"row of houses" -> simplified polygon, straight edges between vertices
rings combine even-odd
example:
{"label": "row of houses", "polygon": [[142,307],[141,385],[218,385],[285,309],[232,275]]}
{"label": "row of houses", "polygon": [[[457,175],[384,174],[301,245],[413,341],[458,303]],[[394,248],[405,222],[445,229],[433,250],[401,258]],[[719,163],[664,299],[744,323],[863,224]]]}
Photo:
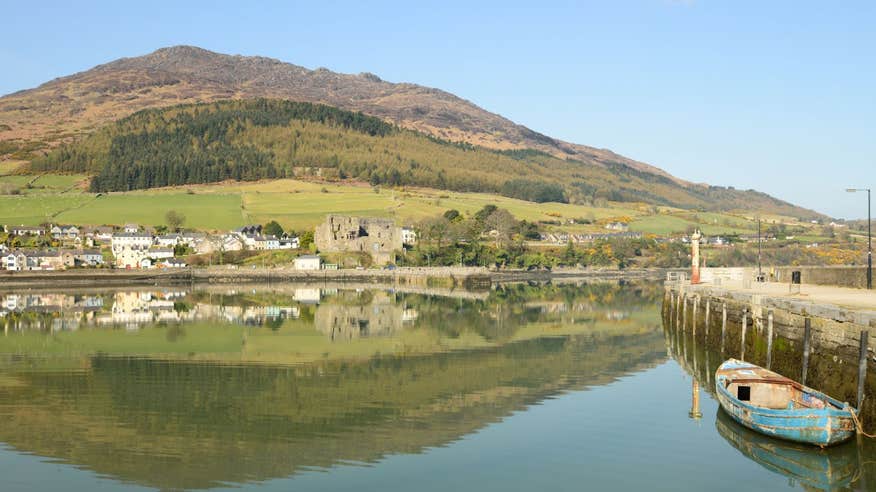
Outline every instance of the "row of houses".
{"label": "row of houses", "polygon": [[94,267],[104,265],[103,254],[99,250],[87,249],[85,250],[13,250],[2,252],[2,269],[15,271],[36,270],[60,270],[75,266]]}
{"label": "row of houses", "polygon": [[[247,250],[294,250],[300,247],[299,237],[267,235],[261,225],[245,225],[223,234],[211,235],[200,232],[181,232],[156,235],[153,229],[141,227],[136,224],[128,224],[118,229],[109,226],[93,227],[80,227],[73,225],[53,225],[48,227],[28,226],[10,226],[5,229],[10,236],[50,236],[72,248],[84,245],[108,245],[117,268],[144,268],[185,266],[181,260],[174,258],[174,253],[182,245],[195,254],[206,254]],[[395,252],[416,243],[416,233],[411,227],[398,227],[389,219],[329,215],[315,230],[315,242],[320,252],[360,252],[370,254],[378,265],[393,262]],[[57,269],[75,266],[91,266],[90,262],[71,260],[76,250],[38,251],[17,252],[4,263],[11,269]],[[321,264],[318,256],[305,255],[296,260],[295,267],[301,269],[320,269]]]}
{"label": "row of houses", "polygon": [[560,245],[569,243],[570,241],[574,243],[590,243],[597,240],[620,239],[639,239],[643,237],[642,233],[638,232],[599,233],[583,233],[579,234],[561,233],[547,233],[540,236],[541,241]]}

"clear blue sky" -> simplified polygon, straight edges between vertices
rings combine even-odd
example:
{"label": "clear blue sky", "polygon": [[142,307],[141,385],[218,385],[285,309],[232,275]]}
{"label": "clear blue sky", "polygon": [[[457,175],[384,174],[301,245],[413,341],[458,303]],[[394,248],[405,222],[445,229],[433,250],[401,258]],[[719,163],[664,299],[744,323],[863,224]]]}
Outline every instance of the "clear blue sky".
{"label": "clear blue sky", "polygon": [[606,0],[602,2],[442,2],[423,7],[424,2],[283,2],[250,7],[248,2],[214,2],[179,6],[174,2],[3,2],[0,35],[0,94],[16,91],[120,57],[141,55],[169,45],[189,44],[231,54],[264,55],[312,68],[323,66],[344,73],[372,72],[389,81],[407,81],[445,89],[535,130],[570,141],[605,148],[659,166],[684,179],[763,190],[778,197],[839,217],[864,217],[866,210],[865,196],[843,193],[846,186],[876,186],[876,2]]}

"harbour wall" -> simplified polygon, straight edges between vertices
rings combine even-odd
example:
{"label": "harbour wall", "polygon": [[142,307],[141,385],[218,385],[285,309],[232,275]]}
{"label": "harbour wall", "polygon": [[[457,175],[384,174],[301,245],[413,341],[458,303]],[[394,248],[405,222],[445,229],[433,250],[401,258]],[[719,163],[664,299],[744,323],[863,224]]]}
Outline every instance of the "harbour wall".
{"label": "harbour wall", "polygon": [[[876,312],[846,309],[838,306],[781,296],[769,296],[743,291],[733,291],[712,285],[694,285],[684,282],[666,282],[662,309],[664,325],[667,335],[682,340],[687,339],[692,350],[704,353],[699,360],[713,374],[719,364],[729,358],[742,359],[770,369],[853,405],[857,405],[860,385],[863,397],[860,407],[862,421],[869,433],[876,430],[876,370],[871,335],[876,334]],[[862,357],[861,340],[867,345]],[[862,382],[858,376],[863,372]]]}
{"label": "harbour wall", "polygon": [[[792,272],[800,271],[802,284],[832,286],[866,289],[866,266],[764,266],[761,271],[769,281],[790,284],[792,279]],[[757,273],[757,268],[751,267],[706,267],[701,270],[701,281],[705,283],[717,283],[731,281],[753,280]]]}

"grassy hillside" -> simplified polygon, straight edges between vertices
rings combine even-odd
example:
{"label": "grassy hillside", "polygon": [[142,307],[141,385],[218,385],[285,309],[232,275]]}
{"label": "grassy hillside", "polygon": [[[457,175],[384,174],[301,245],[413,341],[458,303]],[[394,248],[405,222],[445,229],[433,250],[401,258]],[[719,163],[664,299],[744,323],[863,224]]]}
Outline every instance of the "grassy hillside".
{"label": "grassy hillside", "polygon": [[139,112],[32,162],[29,169],[34,172],[71,172],[93,174],[92,191],[120,191],[175,185],[216,182],[228,179],[249,180],[312,176],[328,180],[356,180],[384,186],[419,186],[458,191],[491,193],[538,201],[567,201],[580,204],[603,204],[608,201],[645,203],[691,209],[714,210],[752,210],[802,217],[818,215],[760,193],[697,185],[683,185],[669,178],[635,170],[618,162],[598,166],[530,150],[498,151],[446,142],[413,131],[399,129],[374,118],[319,105],[270,100],[248,100],[184,106]]}
{"label": "grassy hillside", "polygon": [[[606,202],[598,206],[558,203],[536,203],[484,193],[464,193],[415,187],[374,189],[364,184],[330,183],[285,179],[255,182],[234,182],[97,194],[83,188],[84,177],[80,175],[0,175],[0,185],[31,183],[31,188],[22,187],[17,195],[0,195],[0,224],[39,224],[45,222],[83,224],[122,224],[134,222],[146,225],[164,224],[166,211],[177,210],[187,217],[185,226],[200,229],[227,230],[245,223],[262,223],[276,219],[284,228],[298,231],[312,228],[329,213],[390,217],[400,224],[412,224],[454,208],[469,217],[487,204],[494,204],[509,211],[519,219],[543,223],[543,229],[576,232],[606,232],[602,224],[607,221],[630,220],[632,230],[656,234],[683,233],[691,227],[698,227],[708,234],[727,233],[753,234],[757,229],[751,214],[693,212],[675,208],[616,202]],[[779,223],[795,226],[811,226],[788,217],[766,217],[764,228]]]}

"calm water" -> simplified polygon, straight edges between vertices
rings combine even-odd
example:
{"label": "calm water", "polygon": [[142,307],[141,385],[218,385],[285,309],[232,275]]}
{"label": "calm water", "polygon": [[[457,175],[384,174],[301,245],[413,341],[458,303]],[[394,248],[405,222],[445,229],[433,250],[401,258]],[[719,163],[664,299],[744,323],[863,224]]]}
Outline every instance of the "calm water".
{"label": "calm water", "polygon": [[[687,346],[683,337],[663,328],[660,316],[661,285],[598,283],[557,285],[512,285],[485,292],[327,288],[323,286],[267,286],[235,291],[225,287],[60,293],[26,292],[0,294],[0,490],[152,490],[248,488],[264,490],[737,490],[866,490],[864,480],[876,485],[871,444],[852,444],[825,452],[790,446],[749,433],[723,418],[708,390],[706,353]],[[700,420],[689,417],[693,376],[703,384]]]}

